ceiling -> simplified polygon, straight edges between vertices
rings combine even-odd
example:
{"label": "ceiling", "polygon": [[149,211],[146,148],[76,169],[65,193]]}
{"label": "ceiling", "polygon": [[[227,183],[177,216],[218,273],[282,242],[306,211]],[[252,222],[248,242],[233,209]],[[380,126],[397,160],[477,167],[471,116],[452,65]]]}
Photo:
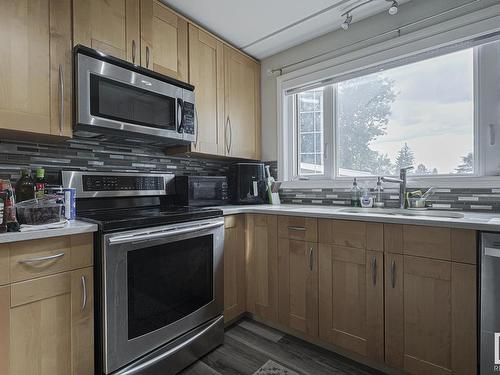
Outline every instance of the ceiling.
{"label": "ceiling", "polygon": [[[339,28],[344,20],[340,15],[351,7],[361,3],[367,0],[309,0],[305,1],[275,0],[254,0],[250,1],[220,0],[201,1],[197,0],[161,0],[172,8],[249,54],[259,59],[264,58]],[[372,2],[358,9],[353,12],[353,23],[357,21],[388,9],[390,5],[386,0],[373,0]],[[399,3],[402,3],[410,0],[404,0]]]}

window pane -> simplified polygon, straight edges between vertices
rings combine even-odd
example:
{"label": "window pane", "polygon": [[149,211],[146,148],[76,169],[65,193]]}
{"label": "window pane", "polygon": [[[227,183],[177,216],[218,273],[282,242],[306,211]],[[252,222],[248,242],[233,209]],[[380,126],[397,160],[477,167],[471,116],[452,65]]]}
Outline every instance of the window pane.
{"label": "window pane", "polygon": [[474,159],[473,49],[458,52],[395,68],[342,82],[337,85],[337,135],[338,169],[337,174],[341,176],[397,174],[398,168],[412,165],[416,168],[411,173],[419,175],[442,174],[474,174]]}
{"label": "window pane", "polygon": [[323,89],[321,88],[297,94],[297,120],[298,124],[297,129],[298,134],[297,137],[298,143],[297,147],[298,151],[298,173],[301,175],[320,175],[324,173],[323,154],[324,135],[323,130]]}

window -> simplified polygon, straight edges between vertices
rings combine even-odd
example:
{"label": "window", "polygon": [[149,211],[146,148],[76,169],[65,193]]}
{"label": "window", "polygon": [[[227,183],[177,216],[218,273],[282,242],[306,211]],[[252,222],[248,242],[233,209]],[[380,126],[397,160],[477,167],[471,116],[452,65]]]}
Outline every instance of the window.
{"label": "window", "polygon": [[324,175],[324,148],[323,111],[323,89],[316,89],[298,93],[296,96],[297,119],[298,145],[298,165],[300,175]]}
{"label": "window", "polygon": [[411,175],[429,177],[457,177],[464,176],[497,175],[499,166],[496,161],[498,149],[490,139],[495,130],[488,129],[484,121],[478,121],[479,115],[485,112],[493,113],[493,119],[487,120],[498,123],[498,113],[495,109],[499,102],[500,88],[495,84],[500,81],[500,42],[496,41],[468,48],[426,53],[425,57],[416,56],[372,68],[324,80],[320,83],[291,89],[285,92],[287,106],[288,132],[294,133],[287,136],[293,145],[287,148],[288,174],[288,178],[333,178],[370,177],[386,175],[397,175],[401,167],[414,166]]}

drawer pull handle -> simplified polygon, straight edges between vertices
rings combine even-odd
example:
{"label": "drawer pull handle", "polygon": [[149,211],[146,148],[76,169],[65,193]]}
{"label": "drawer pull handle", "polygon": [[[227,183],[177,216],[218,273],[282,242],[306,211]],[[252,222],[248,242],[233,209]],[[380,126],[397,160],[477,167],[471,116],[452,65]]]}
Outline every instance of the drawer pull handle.
{"label": "drawer pull handle", "polygon": [[55,260],[64,256],[65,254],[64,252],[53,255],[41,257],[22,260],[18,261],[18,263],[23,264],[30,265],[34,263],[37,263],[50,261]]}
{"label": "drawer pull handle", "polygon": [[306,231],[306,228],[305,227],[289,226],[288,225],[288,229],[294,231]]}
{"label": "drawer pull handle", "polygon": [[86,282],[86,278],[84,275],[81,277],[82,291],[82,304],[81,311],[84,311],[86,307],[87,303],[87,289]]}

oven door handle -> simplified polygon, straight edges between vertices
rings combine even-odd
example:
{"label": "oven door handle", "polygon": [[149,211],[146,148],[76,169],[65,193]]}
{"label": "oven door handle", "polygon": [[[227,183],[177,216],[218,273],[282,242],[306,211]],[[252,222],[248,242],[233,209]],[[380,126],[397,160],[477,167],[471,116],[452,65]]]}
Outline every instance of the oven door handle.
{"label": "oven door handle", "polygon": [[140,233],[129,235],[113,237],[108,240],[110,244],[118,244],[122,243],[143,241],[161,238],[162,237],[171,237],[183,234],[205,230],[222,226],[225,224],[222,220],[214,223],[210,223],[198,225],[188,226],[190,227],[180,228],[176,227],[174,228],[155,231],[144,233]]}

